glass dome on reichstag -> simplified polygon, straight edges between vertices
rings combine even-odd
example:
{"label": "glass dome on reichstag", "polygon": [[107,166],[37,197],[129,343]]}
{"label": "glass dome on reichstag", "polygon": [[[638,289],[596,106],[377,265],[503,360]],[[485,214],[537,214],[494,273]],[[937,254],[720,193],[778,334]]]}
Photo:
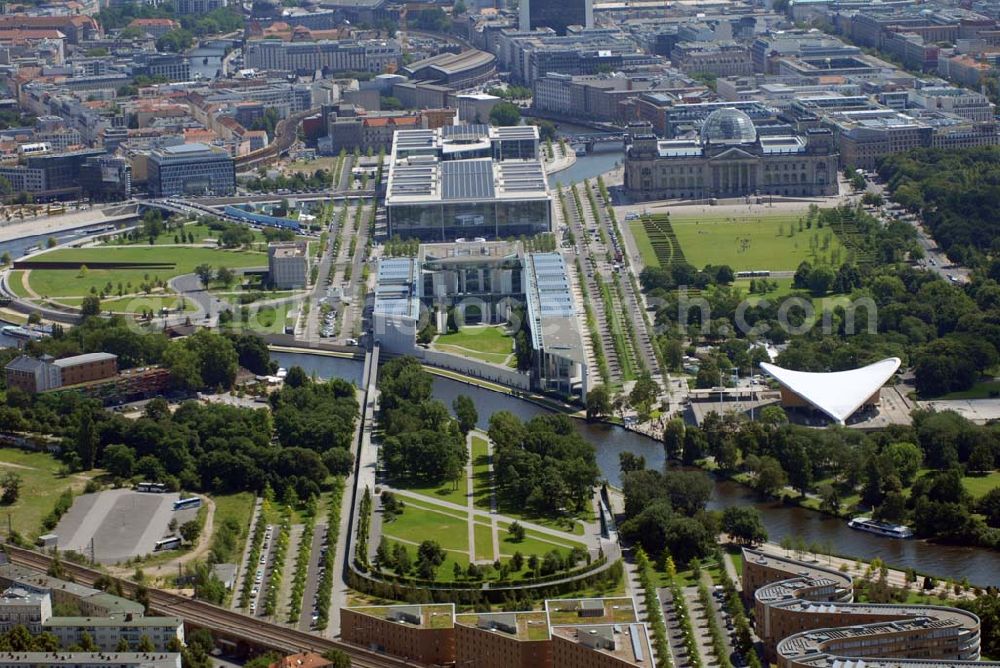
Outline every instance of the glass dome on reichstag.
{"label": "glass dome on reichstag", "polygon": [[757,138],[757,131],[751,118],[743,112],[734,108],[724,108],[713,111],[705,120],[701,129],[701,139],[704,144],[745,144],[754,143]]}

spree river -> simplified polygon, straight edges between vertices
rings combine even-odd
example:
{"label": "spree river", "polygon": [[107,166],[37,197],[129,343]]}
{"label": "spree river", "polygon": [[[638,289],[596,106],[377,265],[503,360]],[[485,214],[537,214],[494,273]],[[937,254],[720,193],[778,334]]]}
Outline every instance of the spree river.
{"label": "spree river", "polygon": [[[974,584],[1000,586],[1000,552],[982,549],[945,546],[914,540],[895,540],[876,536],[848,528],[845,521],[814,512],[773,502],[762,502],[747,488],[731,481],[716,481],[709,508],[719,509],[731,506],[753,506],[759,509],[771,540],[777,542],[786,536],[802,537],[807,543],[831,546],[838,554],[870,560],[876,556],[893,566],[901,568],[911,567],[922,573],[959,579],[966,577]],[[665,458],[659,442],[616,426],[573,420],[578,430],[595,446],[598,464],[603,474],[612,485],[619,485],[619,453],[627,451],[644,456],[649,468],[663,468]],[[545,408],[518,398],[493,392],[457,381],[434,376],[433,395],[450,407],[455,397],[463,393],[473,399],[479,412],[479,427],[486,428],[491,414],[506,409],[524,419],[549,412]],[[286,368],[296,364],[321,378],[339,377],[360,385],[362,369],[361,361],[299,353],[272,353],[272,358]]]}

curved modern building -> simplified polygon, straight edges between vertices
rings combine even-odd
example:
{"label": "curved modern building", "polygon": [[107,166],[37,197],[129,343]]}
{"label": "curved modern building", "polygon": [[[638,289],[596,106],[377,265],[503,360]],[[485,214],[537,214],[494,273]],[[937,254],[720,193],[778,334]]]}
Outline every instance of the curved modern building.
{"label": "curved modern building", "polygon": [[890,357],[860,368],[833,372],[806,372],[782,368],[770,363],[761,363],[761,369],[780,384],[782,406],[786,408],[807,408],[820,412],[841,426],[860,411],[871,410],[879,405],[882,386],[892,377],[902,364],[900,358]]}
{"label": "curved modern building", "polygon": [[636,199],[703,199],[717,197],[740,197],[752,195],[815,196],[835,195],[838,191],[837,175],[838,155],[831,132],[821,128],[807,130],[805,135],[762,133],[749,116],[739,109],[726,107],[715,110],[704,120],[698,136],[666,140],[658,139],[649,125],[633,124],[628,130],[625,164],[625,187]]}
{"label": "curved modern building", "polygon": [[763,643],[767,660],[781,668],[897,668],[983,666],[1000,666],[1000,662],[980,662],[980,620],[975,614],[946,606],[855,603],[853,599],[853,579],[845,573],[815,564],[803,562],[760,551],[745,549],[743,553],[742,587],[745,596],[752,597],[756,630]]}

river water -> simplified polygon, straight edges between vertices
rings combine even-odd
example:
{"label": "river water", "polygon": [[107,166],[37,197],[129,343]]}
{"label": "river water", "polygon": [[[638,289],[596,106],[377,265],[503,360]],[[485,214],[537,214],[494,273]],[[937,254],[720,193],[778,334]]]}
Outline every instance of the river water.
{"label": "river water", "polygon": [[548,176],[549,187],[554,188],[560,184],[567,187],[573,183],[580,182],[586,179],[593,179],[602,174],[611,170],[623,160],[623,151],[621,145],[609,144],[598,144],[593,151],[584,156],[579,156],[574,164],[565,170],[554,173]]}
{"label": "river water", "polygon": [[[911,567],[922,573],[959,579],[966,577],[974,584],[1000,586],[1000,551],[938,545],[915,540],[892,540],[853,530],[847,527],[845,522],[819,513],[777,503],[759,501],[749,489],[729,481],[717,481],[708,507],[715,509],[750,505],[759,509],[771,540],[776,542],[787,536],[801,537],[806,543],[824,545],[843,555],[870,560],[876,556],[893,566],[901,568]],[[573,420],[579,431],[595,446],[598,464],[603,474],[612,485],[619,485],[619,453],[627,451],[644,456],[649,468],[662,468],[665,461],[663,450],[658,442],[619,427]],[[455,397],[463,393],[473,399],[479,412],[479,426],[485,428],[491,415],[496,411],[507,410],[525,419],[548,412],[545,408],[515,397],[500,394],[450,379],[434,377],[434,396],[450,406]],[[360,361],[298,353],[272,353],[272,357],[282,366],[298,365],[321,378],[338,377],[359,384],[362,370]]]}

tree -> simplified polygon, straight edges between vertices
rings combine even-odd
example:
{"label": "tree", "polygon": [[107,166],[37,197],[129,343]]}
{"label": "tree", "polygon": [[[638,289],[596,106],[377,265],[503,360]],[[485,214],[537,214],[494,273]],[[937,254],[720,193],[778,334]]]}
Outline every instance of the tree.
{"label": "tree", "polygon": [[460,395],[453,401],[453,409],[458,422],[459,428],[463,435],[468,434],[476,425],[478,421],[478,413],[472,399],[465,395]]}
{"label": "tree", "polygon": [[101,302],[98,296],[94,295],[87,295],[82,300],[80,309],[82,317],[86,318],[99,316],[101,312]]}
{"label": "tree", "polygon": [[629,395],[629,403],[639,412],[640,420],[645,421],[648,417],[651,406],[656,399],[659,393],[659,387],[647,371],[640,375]]}
{"label": "tree", "polygon": [[332,668],[351,668],[351,663],[350,656],[341,650],[337,649],[330,649],[323,653],[323,657],[330,662]]}
{"label": "tree", "polygon": [[490,113],[490,124],[503,127],[520,125],[521,120],[521,114],[519,108],[511,102],[501,101],[494,106]]}
{"label": "tree", "polygon": [[684,439],[686,428],[682,419],[678,418],[673,418],[667,422],[664,428],[663,437],[663,443],[666,456],[669,459],[678,459],[682,456]]}
{"label": "tree", "polygon": [[602,384],[589,389],[587,393],[586,406],[587,420],[598,419],[609,414],[611,410],[611,398],[607,387]]}
{"label": "tree", "polygon": [[522,542],[525,538],[525,529],[519,522],[515,521],[508,526],[508,533],[513,542]]}
{"label": "tree", "polygon": [[7,471],[0,480],[0,486],[3,490],[0,502],[5,505],[11,505],[17,501],[23,482],[21,477],[18,473],[11,471]]}
{"label": "tree", "polygon": [[216,279],[228,288],[232,284],[235,279],[235,273],[227,267],[224,266],[219,268],[216,274]]}
{"label": "tree", "polygon": [[203,287],[207,289],[215,274],[213,268],[205,262],[195,267],[194,272],[199,279]]}
{"label": "tree", "polygon": [[755,508],[749,507],[729,507],[722,512],[721,529],[737,542],[742,545],[750,546],[767,541],[768,534],[762,523],[759,511]]}
{"label": "tree", "polygon": [[770,456],[756,458],[756,466],[752,466],[750,461],[747,462],[748,467],[755,473],[750,486],[762,496],[769,497],[777,496],[788,482],[787,475],[778,460]]}
{"label": "tree", "polygon": [[113,444],[105,447],[102,457],[102,465],[110,473],[119,478],[128,478],[132,476],[136,462],[135,451],[128,446],[123,444]]}
{"label": "tree", "polygon": [[81,464],[84,470],[90,470],[94,468],[99,442],[99,438],[95,428],[93,416],[91,410],[86,410],[81,413],[76,439],[76,454],[79,456]]}
{"label": "tree", "polygon": [[295,388],[303,387],[310,381],[304,369],[300,366],[294,364],[287,372],[285,379],[285,383],[288,387]]}
{"label": "tree", "polygon": [[833,286],[836,276],[835,272],[831,268],[823,266],[811,270],[808,275],[807,281],[808,287],[812,294],[816,296],[822,296],[828,293]]}
{"label": "tree", "polygon": [[137,652],[144,653],[151,653],[156,651],[155,646],[149,636],[143,633],[140,638],[136,648]]}
{"label": "tree", "polygon": [[190,520],[180,526],[180,534],[186,543],[194,543],[199,537],[201,530],[201,524],[196,520]]}

